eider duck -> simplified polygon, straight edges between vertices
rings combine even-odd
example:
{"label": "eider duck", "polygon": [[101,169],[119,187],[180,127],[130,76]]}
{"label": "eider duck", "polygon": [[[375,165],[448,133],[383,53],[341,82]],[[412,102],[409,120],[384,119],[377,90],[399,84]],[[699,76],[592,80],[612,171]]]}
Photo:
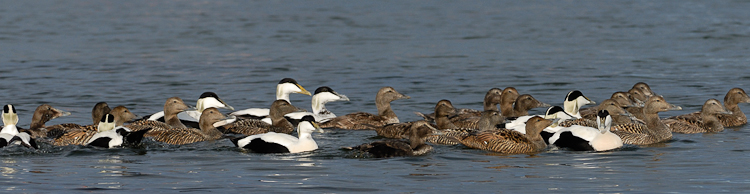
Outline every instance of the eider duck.
{"label": "eider duck", "polygon": [[103,116],[110,113],[112,109],[110,108],[106,102],[100,102],[96,103],[92,110],[92,117],[93,125],[98,125],[98,124]]}
{"label": "eider duck", "polygon": [[458,139],[460,143],[470,148],[509,154],[532,153],[541,151],[545,149],[547,145],[540,135],[541,131],[552,124],[553,120],[548,120],[538,116],[534,116],[527,121],[526,128],[526,135],[513,130],[505,129],[501,129],[485,132],[480,132]]}
{"label": "eider duck", "polygon": [[579,90],[575,90],[570,92],[566,95],[565,100],[563,103],[563,107],[566,112],[571,115],[577,118],[581,118],[582,117],[579,111],[582,106],[592,104],[596,104],[596,102],[583,95],[582,92],[578,91]]}
{"label": "eider duck", "polygon": [[399,120],[395,113],[391,108],[391,102],[395,100],[404,99],[408,99],[411,97],[400,93],[391,87],[383,87],[378,91],[375,102],[378,112],[377,116],[371,113],[361,112],[352,113],[334,118],[326,122],[321,123],[321,128],[331,128],[355,130],[374,130],[375,127],[382,126],[393,123],[399,123]]}
{"label": "eider duck", "polygon": [[30,134],[24,131],[20,132],[16,126],[18,122],[18,116],[15,107],[12,105],[8,104],[4,106],[2,114],[2,118],[4,126],[0,132],[0,148],[8,146],[14,144],[20,144],[30,148],[39,149],[35,141]]}
{"label": "eider duck", "polygon": [[511,114],[507,115],[503,114],[503,116],[508,117],[517,117],[526,116],[528,115],[528,111],[534,108],[546,107],[550,107],[552,105],[545,103],[541,102],[536,99],[532,96],[528,94],[525,94],[518,96],[513,107],[512,112]]}
{"label": "eider duck", "polygon": [[[306,90],[302,86],[297,83],[297,81],[291,78],[284,78],[277,84],[276,95],[276,100],[284,100],[292,104],[288,96],[292,93],[297,93],[306,95],[310,96],[312,94]],[[270,113],[270,109],[266,108],[251,108],[247,109],[236,111],[229,114],[236,116],[240,118],[255,119],[262,119],[268,117]]]}
{"label": "eider duck", "polygon": [[599,129],[585,126],[575,125],[562,129],[557,132],[549,139],[549,143],[561,148],[564,148],[576,151],[606,151],[619,148],[623,146],[623,143],[620,137],[610,132],[610,130],[612,123],[612,119],[607,110],[599,110],[597,115],[596,122]]}
{"label": "eider duck", "polygon": [[146,134],[147,137],[151,137],[155,141],[163,142],[168,144],[179,145],[189,144],[199,142],[215,140],[222,138],[223,133],[216,128],[225,125],[229,122],[233,121],[237,118],[230,117],[226,117],[216,108],[207,108],[202,113],[199,121],[200,125],[200,129],[192,128],[183,128],[161,129],[153,129]]}
{"label": "eider duck", "polygon": [[691,114],[670,117],[662,121],[670,128],[672,132],[690,134],[695,133],[718,132],[723,131],[724,128],[717,115],[728,115],[733,113],[727,110],[717,99],[709,99],[703,105],[699,114],[700,117],[696,117]]}
{"label": "eider duck", "polygon": [[318,132],[323,133],[323,131],[316,122],[314,117],[310,115],[302,117],[298,125],[297,130],[298,137],[283,133],[279,133],[271,132],[260,134],[243,137],[242,138],[230,139],[235,146],[253,151],[259,153],[296,153],[316,150],[318,147],[311,134],[315,131]]}
{"label": "eider duck", "polygon": [[295,112],[284,115],[292,120],[293,125],[298,123],[300,119],[306,115],[310,115],[314,117],[316,122],[319,123],[324,122],[336,117],[335,114],[326,109],[325,104],[329,102],[340,101],[349,101],[349,98],[344,95],[340,94],[336,92],[328,86],[323,86],[316,89],[311,101],[312,107],[312,112]]}
{"label": "eider duck", "polygon": [[[743,125],[747,123],[747,118],[738,105],[740,103],[750,103],[750,99],[743,89],[739,88],[731,88],[727,93],[724,98],[724,105],[726,109],[732,112],[732,114],[721,114],[717,115],[717,116],[723,127],[734,127]],[[677,116],[680,117],[693,117],[692,120],[700,119],[701,115],[701,112],[695,112],[685,115]]]}
{"label": "eider duck", "polygon": [[[636,118],[621,106],[617,101],[610,99],[606,99],[598,106],[591,108],[597,111],[603,110],[607,110],[610,116],[613,120],[613,125],[617,125],[631,123],[644,123],[643,121]],[[585,114],[582,118],[574,120],[569,120],[559,124],[564,126],[579,125],[595,128],[598,127],[596,123],[597,115],[593,115]]]}
{"label": "eider duck", "polygon": [[[234,108],[226,103],[218,97],[217,93],[211,92],[203,92],[200,96],[196,104],[196,110],[186,110],[177,114],[178,119],[179,118],[180,122],[191,127],[198,127],[198,121],[200,117],[201,112],[207,108],[213,107],[231,110],[234,110]],[[164,111],[160,111],[149,116],[147,116],[148,120],[156,121],[165,122],[164,117]]]}
{"label": "eider duck", "polygon": [[671,130],[662,122],[657,113],[672,110],[681,110],[681,107],[666,102],[662,96],[654,96],[647,99],[644,109],[643,110],[645,124],[633,123],[617,125],[612,127],[612,132],[618,135],[622,139],[624,144],[641,145],[645,145],[662,142],[669,140],[672,138]]}
{"label": "eider duck", "polygon": [[30,126],[27,130],[33,138],[43,138],[47,137],[48,130],[45,124],[49,121],[56,118],[70,115],[71,113],[53,107],[47,104],[43,104],[38,106],[34,112]]}
{"label": "eider duck", "polygon": [[409,133],[409,141],[392,139],[362,144],[358,146],[345,149],[359,150],[368,153],[373,157],[378,158],[398,157],[405,156],[419,156],[430,152],[433,148],[429,145],[425,143],[425,137],[433,133],[436,129],[429,125],[427,121],[421,120],[423,121],[416,121],[411,127]]}
{"label": "eider duck", "polygon": [[[99,132],[110,130],[116,127],[122,127],[126,121],[127,122],[137,118],[137,116],[123,106],[118,106],[111,110],[109,114],[104,114],[97,125],[89,125],[66,128],[59,128],[55,129],[59,135],[55,136],[47,135],[54,138],[53,145],[57,146],[78,145],[84,145]],[[147,126],[141,129],[147,129]],[[112,117],[111,121],[108,117]],[[51,134],[54,131],[50,131]]]}
{"label": "eider duck", "polygon": [[643,94],[644,95],[648,98],[654,96],[656,96],[656,92],[655,94],[651,89],[649,85],[643,82],[638,82],[631,88],[635,88],[640,90]]}
{"label": "eider duck", "polygon": [[123,144],[130,144],[134,145],[140,143],[145,133],[151,129],[147,129],[131,133],[131,130],[123,126],[115,127],[116,123],[116,117],[110,114],[104,114],[98,124],[98,131],[93,135],[89,139],[84,145],[98,147],[107,148],[111,148],[123,146]]}
{"label": "eider duck", "polygon": [[481,117],[477,123],[476,128],[461,128],[441,129],[439,134],[434,134],[427,136],[426,141],[430,143],[436,144],[447,145],[455,145],[461,143],[456,140],[465,137],[473,133],[491,131],[495,130],[497,125],[501,123],[504,119],[502,115],[497,111],[487,110],[489,111],[483,111]]}
{"label": "eider duck", "polygon": [[239,119],[234,122],[221,127],[225,133],[232,133],[248,135],[253,135],[271,132],[290,134],[294,131],[294,126],[288,121],[284,115],[288,114],[297,110],[297,108],[291,105],[288,101],[282,100],[275,100],[270,107],[270,117],[272,120],[272,124],[269,124],[263,121],[256,119]]}
{"label": "eider duck", "polygon": [[163,108],[165,113],[165,122],[156,121],[152,120],[139,120],[131,123],[130,125],[126,126],[134,131],[136,131],[147,128],[153,128],[152,132],[159,129],[180,128],[187,128],[187,126],[183,124],[177,115],[181,112],[185,111],[192,108],[183,102],[181,98],[177,97],[171,97],[166,100]]}
{"label": "eider duck", "polygon": [[[485,95],[483,103],[484,111],[489,110],[499,111],[498,106],[501,102],[504,91],[498,88],[491,88]],[[472,117],[477,117],[481,116],[482,111],[479,110],[462,108],[463,109],[456,109],[456,115],[451,119],[456,120],[461,120]],[[413,112],[428,121],[435,121],[436,112],[428,114],[417,112]],[[507,91],[511,89],[506,88]]]}
{"label": "eider duck", "polygon": [[[429,124],[438,129],[450,129],[457,128],[452,123],[449,118],[450,116],[455,115],[456,109],[452,105],[450,101],[445,99],[440,101],[436,104],[435,111],[435,122],[438,124],[436,125]],[[399,123],[393,123],[382,126],[376,127],[374,129],[379,136],[387,138],[400,139],[408,137],[408,132],[415,121],[411,122]]]}
{"label": "eider duck", "polygon": [[[614,101],[622,108],[634,107],[635,106],[642,107],[643,105],[642,103],[638,104],[630,99],[630,94],[626,92],[616,92],[612,94],[612,96],[608,99]],[[598,110],[601,110],[600,106],[584,108],[579,110],[579,112],[583,118],[587,118],[593,120],[595,120]]]}
{"label": "eider duck", "polygon": [[[642,92],[641,89],[636,88],[632,88],[627,92],[630,94],[631,100],[632,100],[638,104],[643,104],[645,107],[645,102],[649,97]],[[642,106],[634,106],[632,107],[627,107],[626,110],[637,118],[642,120],[646,117],[643,115],[643,111],[644,107]]]}

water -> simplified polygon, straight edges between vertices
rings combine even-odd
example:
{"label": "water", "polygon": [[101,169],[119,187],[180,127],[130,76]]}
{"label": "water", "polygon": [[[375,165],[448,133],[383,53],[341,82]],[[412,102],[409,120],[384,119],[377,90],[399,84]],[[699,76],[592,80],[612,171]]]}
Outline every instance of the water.
{"label": "water", "polygon": [[[506,2],[484,1],[389,1],[367,2],[311,1],[220,1],[7,1],[0,8],[0,103],[17,105],[22,126],[27,128],[34,108],[44,102],[74,113],[70,116],[56,119],[47,124],[89,123],[91,106],[104,100],[112,106],[125,105],[140,116],[159,111],[167,97],[178,96],[192,104],[203,91],[215,91],[224,101],[237,108],[266,107],[273,101],[276,82],[290,76],[310,91],[324,84],[349,97],[352,101],[328,103],[328,108],[339,115],[360,111],[375,112],[374,95],[381,86],[390,86],[413,98],[392,103],[402,122],[420,119],[411,112],[430,112],[439,99],[449,99],[459,108],[481,108],[481,101],[488,88],[512,86],[547,103],[560,106],[565,93],[576,88],[599,103],[616,91],[625,91],[638,81],[647,82],[670,102],[685,109],[660,114],[664,117],[697,111],[707,98],[721,98],[733,86],[747,89],[750,36],[750,1],[538,1]],[[581,192],[747,192],[750,188],[748,162],[748,125],[713,134],[675,135],[674,141],[650,146],[629,146],[614,152],[594,153],[553,150],[533,155],[503,155],[456,146],[436,146],[434,153],[420,157],[383,159],[359,159],[338,148],[377,140],[373,131],[332,130],[314,136],[321,149],[303,154],[255,154],[236,149],[226,140],[182,146],[166,146],[148,141],[143,148],[106,150],[83,147],[55,147],[45,144],[38,152],[16,147],[0,150],[2,190],[13,192],[136,192],[142,190],[164,192],[301,192],[324,193],[357,192],[416,192],[523,193],[549,191],[566,193]],[[292,94],[293,105],[309,107],[309,96]]]}

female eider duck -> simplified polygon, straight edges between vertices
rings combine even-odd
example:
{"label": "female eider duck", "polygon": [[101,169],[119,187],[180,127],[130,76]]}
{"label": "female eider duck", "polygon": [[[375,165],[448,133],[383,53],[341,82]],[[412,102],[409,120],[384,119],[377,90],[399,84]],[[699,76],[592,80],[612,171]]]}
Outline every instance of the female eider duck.
{"label": "female eider duck", "polygon": [[181,98],[177,97],[169,97],[166,101],[163,107],[165,114],[165,122],[156,121],[152,120],[139,120],[131,123],[130,125],[126,126],[134,131],[136,131],[147,128],[153,128],[155,132],[158,129],[183,128],[188,128],[182,122],[177,115],[182,112],[192,108],[185,104]]}
{"label": "female eider duck", "polygon": [[38,149],[38,146],[35,141],[27,131],[23,131],[19,132],[18,128],[16,126],[18,122],[18,117],[16,109],[13,105],[8,104],[4,106],[2,114],[2,120],[4,125],[0,133],[0,148],[8,146],[14,144],[20,144],[30,148]]}
{"label": "female eider duck", "polygon": [[98,124],[98,131],[88,139],[84,145],[98,147],[107,148],[111,148],[123,146],[123,144],[127,144],[134,145],[139,144],[143,137],[145,133],[149,131],[150,129],[141,130],[136,132],[131,132],[131,130],[123,126],[115,127],[115,117],[110,114],[104,114]]}
{"label": "female eider duck", "polygon": [[326,122],[321,123],[321,127],[326,128],[331,128],[355,130],[374,130],[375,127],[382,126],[393,123],[400,123],[398,118],[391,108],[391,102],[395,100],[404,99],[409,99],[410,97],[400,93],[391,87],[383,87],[378,92],[376,96],[376,106],[378,111],[378,115],[370,114],[372,113],[360,112],[352,113],[334,118]]}
{"label": "female eider duck", "polygon": [[[632,101],[636,102],[639,106],[638,106],[627,107],[626,110],[637,118],[643,120],[645,117],[643,113],[643,108],[644,110],[645,103],[649,97],[649,96],[645,95],[643,91],[641,89],[634,87],[635,88],[631,88],[628,92],[630,95]],[[641,104],[644,106],[640,106]]]}
{"label": "female eider duck", "polygon": [[[502,101],[502,97],[504,93],[502,89],[496,88],[491,88],[485,95],[483,103],[484,111],[489,110],[499,111],[498,106]],[[456,120],[463,120],[468,118],[477,117],[481,116],[482,111],[479,110],[462,108],[463,109],[456,109],[456,115],[451,119]],[[419,116],[423,117],[426,121],[434,121],[436,116],[437,112],[429,113],[431,114],[426,114],[418,112],[414,112]],[[507,87],[506,90],[510,90]]]}
{"label": "female eider duck", "polygon": [[[539,107],[548,107],[550,104],[543,103],[537,100],[530,95],[527,94],[523,95],[519,95],[516,89],[512,87],[508,87],[503,91],[500,102],[500,109],[503,120],[507,117],[516,117],[520,115],[528,115],[528,110]],[[481,117],[481,113],[480,115],[469,117],[455,117],[451,118],[451,122],[458,128],[479,128],[478,123]],[[498,111],[495,108],[494,111]]]}
{"label": "female eider duck", "polygon": [[661,120],[657,113],[672,110],[681,110],[681,107],[666,102],[662,96],[654,96],[647,99],[644,109],[643,110],[645,124],[633,123],[617,125],[612,127],[612,132],[618,135],[622,139],[624,144],[645,145],[662,142],[672,139],[672,132]]}
{"label": "female eider duck", "polygon": [[656,92],[655,94],[651,89],[649,85],[643,82],[638,82],[631,88],[639,89],[643,94],[644,95],[648,98],[654,96],[656,96]]}
{"label": "female eider duck", "polygon": [[[599,105],[592,108],[598,111],[603,110],[607,110],[613,121],[613,125],[617,125],[631,123],[645,123],[641,120],[636,118],[621,106],[617,101],[610,99],[606,99]],[[573,125],[578,125],[590,127],[597,128],[596,120],[598,115],[591,115],[585,114],[583,118],[572,120],[568,120],[559,124],[566,127]]]}
{"label": "female eider duck", "polygon": [[189,144],[199,142],[215,140],[222,138],[223,133],[216,128],[225,125],[237,119],[236,118],[230,117],[226,117],[216,108],[207,108],[202,113],[199,121],[200,125],[200,129],[192,128],[155,129],[153,129],[145,134],[147,137],[151,137],[155,141],[163,142],[169,144],[178,145]]}
{"label": "female eider duck", "polygon": [[[78,145],[84,145],[99,132],[110,130],[116,127],[122,127],[126,121],[127,122],[137,118],[137,116],[123,106],[118,106],[111,110],[109,114],[102,115],[102,117],[96,125],[89,125],[74,127],[56,129],[60,134],[55,137],[54,136],[53,145],[57,146]],[[53,137],[52,135],[48,135],[49,137]],[[51,134],[54,131],[50,131]]]}
{"label": "female eider duck", "polygon": [[693,133],[719,132],[725,130],[717,115],[728,115],[733,113],[727,110],[717,99],[709,99],[704,104],[699,114],[700,117],[696,117],[691,114],[670,117],[662,121],[670,128],[672,132],[692,134]]}
{"label": "female eider duck", "polygon": [[277,100],[272,103],[270,110],[270,117],[272,120],[272,124],[269,124],[263,121],[256,119],[240,119],[222,127],[224,133],[232,133],[248,135],[253,135],[271,132],[291,134],[294,130],[294,126],[288,121],[284,115],[288,114],[297,110],[297,108],[293,106],[288,102],[284,100]]}
{"label": "female eider duck", "polygon": [[[289,96],[292,93],[297,93],[306,95],[310,96],[312,94],[306,90],[302,86],[297,83],[297,81],[291,78],[284,78],[277,84],[276,93],[276,100],[284,100],[291,103]],[[240,118],[253,119],[260,119],[267,118],[270,113],[270,109],[266,108],[251,108],[247,109],[236,111],[229,114],[236,116]]]}
{"label": "female eider duck", "polygon": [[[740,103],[750,103],[750,97],[746,94],[744,90],[740,88],[733,88],[728,91],[724,98],[724,105],[727,110],[732,112],[732,114],[718,114],[717,117],[721,123],[723,127],[734,127],[746,124],[747,122],[747,118],[738,105]],[[697,120],[701,118],[701,111],[684,115],[676,116],[683,118],[688,118],[692,120]]]}
{"label": "female eider duck", "polygon": [[67,123],[49,126],[45,127],[47,131],[45,136],[48,138],[55,139],[60,137],[73,129],[81,129],[91,127],[91,126],[96,127],[100,121],[102,116],[109,114],[112,110],[106,102],[99,102],[93,107],[92,112],[92,119],[93,125],[89,126],[83,126],[79,124],[71,123]]}
{"label": "female eider duck", "polygon": [[599,129],[585,126],[575,125],[562,129],[557,132],[549,139],[549,143],[561,148],[570,149],[576,151],[606,151],[619,148],[623,146],[623,143],[620,137],[610,132],[610,130],[612,123],[612,119],[606,109],[598,111],[596,122]]}
{"label": "female eider duck", "polygon": [[[448,118],[452,115],[455,115],[456,109],[454,108],[449,100],[441,100],[436,104],[435,111],[435,121],[437,125],[432,126],[438,129],[449,129],[456,128]],[[378,136],[387,138],[400,139],[408,137],[408,132],[412,126],[416,121],[411,122],[399,123],[394,123],[374,128]]]}
{"label": "female eider duck", "polygon": [[496,126],[503,121],[502,115],[497,111],[488,110],[490,111],[484,111],[480,119],[477,123],[477,128],[460,128],[442,129],[439,134],[435,134],[429,135],[426,139],[427,142],[435,144],[448,145],[455,145],[461,143],[456,140],[468,136],[473,133],[486,132],[496,130],[497,128]]}
{"label": "female eider duck", "polygon": [[381,158],[407,156],[419,156],[430,152],[433,148],[429,145],[425,143],[425,137],[433,133],[436,129],[429,125],[427,121],[422,120],[414,123],[411,127],[409,133],[409,141],[392,139],[362,144],[362,145],[347,148],[345,149],[358,150],[369,153],[372,157]]}
{"label": "female eider duck", "polygon": [[[196,110],[186,110],[177,114],[177,116],[182,124],[192,127],[198,127],[198,121],[203,110],[213,107],[231,110],[234,110],[234,108],[226,103],[218,97],[217,93],[211,92],[203,92],[200,96],[196,104]],[[165,122],[164,116],[165,112],[161,111],[148,116],[148,120],[156,121]]]}
{"label": "female eider duck", "polygon": [[527,121],[526,128],[526,135],[513,130],[501,129],[485,132],[480,132],[458,139],[460,143],[470,148],[509,154],[531,153],[538,152],[546,148],[547,145],[540,135],[541,131],[552,124],[553,120],[548,120],[538,116],[534,116]]}
{"label": "female eider duck", "polygon": [[[644,106],[643,105],[641,101],[641,103],[637,103],[630,98],[630,94],[626,92],[616,92],[614,93],[613,93],[609,100],[615,101],[621,108],[636,107],[634,106],[640,107]],[[602,110],[600,106],[602,105],[599,106],[580,109],[579,113],[580,113],[583,118],[592,119],[590,120],[595,120],[598,110]]]}
{"label": "female eider duck", "polygon": [[43,104],[38,106],[34,112],[31,123],[29,129],[25,129],[31,134],[32,138],[45,138],[50,130],[45,126],[46,122],[56,118],[70,115],[71,113],[53,107],[47,104]]}
{"label": "female eider duck", "polygon": [[323,133],[323,131],[316,122],[314,116],[308,115],[301,118],[297,128],[298,138],[288,134],[271,132],[260,134],[243,137],[244,138],[231,139],[235,146],[253,151],[259,153],[296,153],[316,150],[318,147],[311,134],[315,131],[318,132]]}
{"label": "female eider duck", "polygon": [[292,120],[292,124],[297,124],[301,118],[307,115],[310,115],[314,117],[316,122],[319,123],[324,122],[336,117],[335,114],[326,109],[325,104],[329,102],[340,101],[349,101],[349,98],[344,95],[340,94],[336,92],[328,86],[323,86],[316,89],[311,101],[312,107],[312,112],[295,112],[284,115]]}

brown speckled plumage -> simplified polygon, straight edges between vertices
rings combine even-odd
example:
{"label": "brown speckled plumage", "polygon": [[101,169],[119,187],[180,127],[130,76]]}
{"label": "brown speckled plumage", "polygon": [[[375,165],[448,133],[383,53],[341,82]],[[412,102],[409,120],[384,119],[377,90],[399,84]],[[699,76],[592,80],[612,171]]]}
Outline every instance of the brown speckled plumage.
{"label": "brown speckled plumage", "polygon": [[378,92],[376,96],[376,105],[379,113],[376,115],[370,113],[360,112],[353,113],[342,116],[336,117],[326,122],[321,123],[319,127],[326,128],[332,128],[354,130],[374,130],[375,127],[382,126],[392,123],[400,123],[398,118],[391,108],[391,102],[400,99],[409,99],[410,97],[400,93],[391,87],[383,87]]}
{"label": "brown speckled plumage", "polygon": [[681,133],[686,133],[690,134],[695,133],[718,132],[723,130],[724,128],[719,120],[716,116],[723,114],[731,114],[717,99],[709,99],[704,104],[697,117],[693,114],[674,116],[663,120],[664,123],[670,128],[672,132]]}
{"label": "brown speckled plumage", "polygon": [[295,128],[283,115],[296,111],[298,109],[285,100],[277,100],[272,103],[269,114],[272,121],[271,125],[260,120],[252,119],[241,119],[225,126],[224,125],[225,133],[234,133],[248,135],[260,134],[270,132],[284,133],[289,134],[293,132]]}
{"label": "brown speckled plumage", "polygon": [[488,110],[490,111],[483,111],[481,117],[474,128],[466,128],[458,127],[460,128],[447,129],[441,130],[442,134],[435,134],[427,136],[427,142],[438,144],[449,145],[455,145],[461,143],[456,140],[464,138],[470,134],[470,133],[480,131],[491,131],[496,129],[496,125],[502,122],[503,118],[498,111]]}
{"label": "brown speckled plumage", "polygon": [[433,148],[429,145],[424,143],[424,138],[428,135],[432,133],[435,129],[431,127],[422,127],[430,124],[426,121],[416,121],[411,127],[409,131],[409,141],[397,140],[392,139],[363,144],[352,148],[351,149],[359,150],[370,154],[374,157],[380,158],[385,157],[414,156],[423,155],[430,152]]}
{"label": "brown speckled plumage", "polygon": [[624,144],[645,145],[662,142],[669,140],[672,138],[671,130],[662,122],[657,113],[670,110],[681,110],[681,107],[676,106],[666,102],[661,96],[653,96],[648,99],[644,108],[645,124],[646,125],[633,123],[617,125],[612,127],[612,132],[620,136]]}
{"label": "brown speckled plumage", "polygon": [[524,153],[531,153],[538,152],[546,148],[546,144],[539,134],[543,129],[552,124],[552,120],[547,120],[538,116],[530,118],[527,122],[526,128],[527,134],[523,134],[513,130],[503,129],[499,129],[491,131],[479,132],[465,137],[458,140],[464,145],[471,148],[503,153],[515,154]]}
{"label": "brown speckled plumage", "polygon": [[156,129],[153,129],[146,134],[147,137],[151,137],[153,140],[170,144],[179,145],[194,143],[198,142],[216,140],[221,138],[223,134],[217,128],[212,125],[215,123],[226,118],[226,117],[215,108],[207,108],[202,113],[199,122],[201,129],[189,128]]}

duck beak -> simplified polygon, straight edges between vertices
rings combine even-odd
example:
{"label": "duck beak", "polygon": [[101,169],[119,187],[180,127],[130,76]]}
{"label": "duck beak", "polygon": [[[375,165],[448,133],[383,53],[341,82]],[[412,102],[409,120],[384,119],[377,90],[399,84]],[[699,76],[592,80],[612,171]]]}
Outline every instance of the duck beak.
{"label": "duck beak", "polygon": [[671,104],[669,104],[669,106],[667,110],[682,110],[682,107]]}
{"label": "duck beak", "polygon": [[334,92],[334,95],[338,96],[340,98],[339,101],[350,101],[350,100],[347,96]]}
{"label": "duck beak", "polygon": [[222,100],[219,101],[226,107],[218,107],[221,108],[231,110],[235,110],[234,108],[226,103]]}
{"label": "duck beak", "polygon": [[57,114],[54,115],[53,118],[61,117],[66,116],[68,116],[72,114],[69,112],[64,111],[56,108],[52,108],[52,110],[56,112]]}
{"label": "duck beak", "polygon": [[311,93],[305,89],[305,88],[298,84],[295,85],[302,91],[296,92],[297,93],[304,94],[310,96],[311,96]]}
{"label": "duck beak", "polygon": [[311,122],[311,123],[315,128],[316,130],[313,132],[324,133],[326,132],[319,126],[317,122]]}
{"label": "duck beak", "polygon": [[591,101],[588,97],[584,97],[585,99],[589,101],[590,102],[586,104],[596,104],[596,102],[592,100]]}
{"label": "duck beak", "polygon": [[237,120],[236,116],[232,115],[229,115],[231,116],[225,118],[222,120],[218,121],[213,124],[214,127],[218,127],[222,126],[235,122]]}

